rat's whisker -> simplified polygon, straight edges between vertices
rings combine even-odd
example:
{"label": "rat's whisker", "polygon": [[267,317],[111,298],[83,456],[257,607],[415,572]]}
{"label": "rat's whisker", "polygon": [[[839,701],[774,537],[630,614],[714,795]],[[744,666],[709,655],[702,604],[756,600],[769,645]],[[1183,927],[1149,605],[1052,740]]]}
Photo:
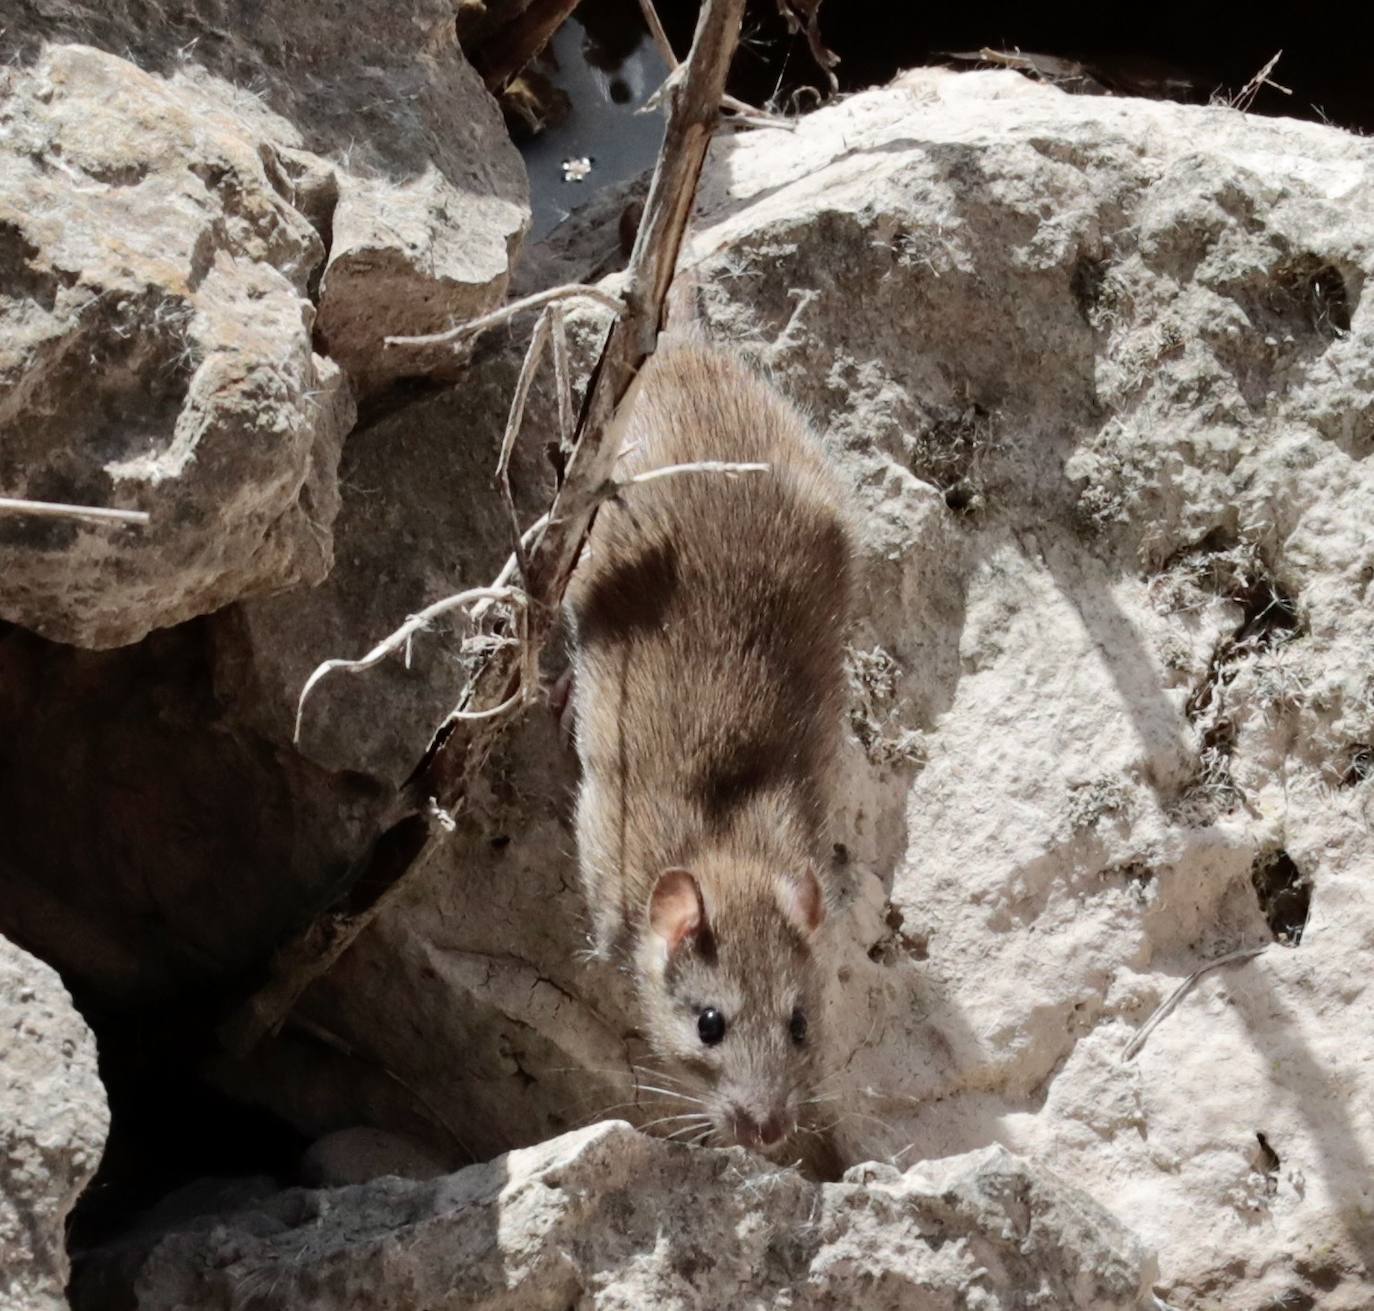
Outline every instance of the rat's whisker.
{"label": "rat's whisker", "polygon": [[703,1106],[709,1105],[705,1099],[689,1095],[677,1090],[661,1088],[644,1084],[639,1085],[641,1090],[658,1093],[664,1096],[675,1098],[681,1101]]}
{"label": "rat's whisker", "polygon": [[690,1113],[661,1117],[637,1126],[642,1132],[647,1132],[652,1128],[659,1125],[683,1121],[691,1121],[699,1125],[705,1117],[699,1111]]}

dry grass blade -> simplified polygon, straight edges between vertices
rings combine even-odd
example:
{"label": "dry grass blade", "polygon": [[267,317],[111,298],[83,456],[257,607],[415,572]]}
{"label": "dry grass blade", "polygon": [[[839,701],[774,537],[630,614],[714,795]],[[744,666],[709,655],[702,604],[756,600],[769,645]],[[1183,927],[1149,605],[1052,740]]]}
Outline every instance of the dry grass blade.
{"label": "dry grass blade", "polygon": [[1155,1011],[1122,1052],[1122,1061],[1129,1061],[1137,1054],[1155,1028],[1173,1011],[1201,977],[1212,970],[1253,958],[1267,950],[1268,944],[1258,947],[1245,949],[1230,953],[1208,963],[1191,973]]}
{"label": "dry grass blade", "polygon": [[[407,617],[407,621],[358,660],[334,659],[325,661],[314,670],[305,683],[299,696],[292,741],[299,744],[304,710],[307,700],[323,678],[334,672],[360,673],[375,666],[392,653],[407,647],[412,637],[445,613],[481,602],[524,605],[528,598],[518,589],[504,585],[476,588],[439,600],[419,613]],[[481,713],[492,714],[507,707],[503,706]]]}
{"label": "dry grass blade", "polygon": [[99,523],[108,523],[137,526],[147,525],[150,521],[150,516],[147,512],[133,511],[26,500],[21,498],[0,497],[0,512],[21,514],[36,517],[76,519]]}
{"label": "dry grass blade", "polygon": [[470,320],[439,333],[413,337],[393,336],[384,338],[385,347],[426,347],[449,343],[457,344],[489,328],[510,322],[523,313],[544,307],[558,301],[576,299],[591,301],[619,316],[626,312],[626,305],[620,300],[599,288],[580,284],[568,284],[526,296],[486,315]]}
{"label": "dry grass blade", "polygon": [[1246,112],[1250,109],[1262,87],[1268,85],[1286,95],[1292,95],[1292,90],[1271,80],[1269,76],[1277,65],[1283,53],[1280,49],[1250,80],[1230,101],[1231,107]]}
{"label": "dry grass blade", "polygon": [[446,840],[446,818],[463,805],[469,785],[482,769],[509,718],[480,718],[529,693],[528,670],[554,628],[564,592],[599,504],[617,489],[613,474],[632,387],[662,328],[665,306],[705,155],[715,127],[727,70],[738,40],[745,0],[704,0],[690,53],[669,93],[664,139],[626,274],[624,304],[583,287],[557,289],[433,338],[413,339],[413,345],[449,341],[559,299],[588,294],[622,313],[612,324],[588,385],[564,479],[542,524],[520,536],[531,540],[525,581],[522,640],[496,643],[471,677],[454,712],[445,721],[388,810],[370,850],[345,879],[336,904],[281,946],[270,965],[267,981],[234,1012],[220,1029],[221,1040],[231,1051],[243,1053],[279,1027],[304,989],[324,974],[380,912],[397,897]]}
{"label": "dry grass blade", "polygon": [[833,70],[840,61],[838,56],[823,44],[819,30],[819,11],[822,0],[777,0],[778,11],[792,33],[804,32],[814,61],[827,77],[832,94],[838,91],[839,85]]}
{"label": "dry grass blade", "polygon": [[[721,106],[734,114],[733,122],[760,128],[778,128],[791,131],[797,126],[794,121],[767,112],[729,95],[722,95]],[[653,0],[639,0],[639,5],[651,38],[668,68],[670,75],[679,68],[679,63],[657,13]]]}

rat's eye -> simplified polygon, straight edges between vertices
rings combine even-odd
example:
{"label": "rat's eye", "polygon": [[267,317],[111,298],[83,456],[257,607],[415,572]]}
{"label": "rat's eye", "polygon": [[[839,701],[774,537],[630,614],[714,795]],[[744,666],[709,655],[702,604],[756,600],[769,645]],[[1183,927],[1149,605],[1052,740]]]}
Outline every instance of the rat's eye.
{"label": "rat's eye", "polygon": [[708,1045],[718,1044],[724,1037],[726,1030],[726,1024],[725,1017],[715,1007],[708,1007],[700,1012],[698,1019],[698,1032],[702,1042]]}
{"label": "rat's eye", "polygon": [[790,1023],[790,1033],[795,1044],[800,1045],[805,1042],[807,1031],[807,1022],[805,1014],[800,1008],[795,1008],[791,1016]]}

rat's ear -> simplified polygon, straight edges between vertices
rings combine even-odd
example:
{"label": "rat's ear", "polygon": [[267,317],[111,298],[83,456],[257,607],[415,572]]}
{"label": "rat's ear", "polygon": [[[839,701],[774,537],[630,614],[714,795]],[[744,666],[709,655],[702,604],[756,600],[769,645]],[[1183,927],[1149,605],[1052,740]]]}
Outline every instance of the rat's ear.
{"label": "rat's ear", "polygon": [[784,878],[780,892],[780,900],[785,914],[794,926],[806,936],[814,934],[824,920],[826,912],[824,893],[814,869],[808,866],[798,875]]}
{"label": "rat's ear", "polygon": [[661,874],[650,897],[648,913],[649,930],[662,944],[666,956],[671,956],[683,942],[698,935],[706,926],[705,910],[699,886],[690,872],[682,868],[670,868]]}

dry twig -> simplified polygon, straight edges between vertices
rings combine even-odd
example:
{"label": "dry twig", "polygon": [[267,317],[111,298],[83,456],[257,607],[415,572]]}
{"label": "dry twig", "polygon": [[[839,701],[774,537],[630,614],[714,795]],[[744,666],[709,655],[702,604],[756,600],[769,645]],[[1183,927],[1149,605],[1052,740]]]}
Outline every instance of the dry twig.
{"label": "dry twig", "polygon": [[[774,115],[729,95],[722,95],[721,107],[729,110],[736,116],[730,121],[758,128],[779,128],[791,131],[797,127],[794,121],[779,115]],[[639,0],[639,5],[651,38],[668,68],[670,77],[681,67],[659,18],[653,0]]]}
{"label": "dry twig", "polygon": [[[305,988],[322,976],[443,843],[452,818],[509,718],[497,711],[527,695],[526,671],[555,625],[562,597],[598,505],[616,485],[611,474],[620,450],[626,402],[643,362],[654,349],[700,171],[714,128],[728,68],[738,37],[745,0],[705,0],[683,74],[670,92],[665,136],[626,275],[623,315],[612,324],[587,389],[566,474],[545,522],[521,535],[530,541],[522,611],[526,627],[521,641],[495,644],[469,681],[458,708],[441,725],[414,771],[389,808],[369,853],[351,872],[340,900],[277,951],[266,983],[223,1024],[219,1035],[229,1050],[244,1053],[281,1024]],[[440,337],[456,341],[473,329],[468,324]]]}
{"label": "dry twig", "polygon": [[0,497],[0,512],[21,514],[31,516],[88,520],[97,523],[112,523],[126,525],[143,526],[149,524],[150,516],[145,512],[26,500],[21,498]]}
{"label": "dry twig", "polygon": [[1262,87],[1268,85],[1286,95],[1292,95],[1292,90],[1271,80],[1269,76],[1281,58],[1283,51],[1279,50],[1230,101],[1230,106],[1248,113]]}
{"label": "dry twig", "polygon": [[1269,944],[1230,953],[1208,963],[1191,973],[1155,1011],[1132,1039],[1122,1053],[1122,1061],[1129,1061],[1139,1052],[1152,1032],[1177,1006],[1202,976],[1215,969],[1254,958],[1266,950]]}
{"label": "dry twig", "polygon": [[625,303],[597,287],[580,284],[568,284],[527,296],[479,318],[470,320],[439,333],[415,337],[391,336],[383,339],[385,347],[425,347],[448,343],[457,344],[489,328],[509,322],[525,312],[542,308],[557,301],[573,299],[588,300],[601,305],[621,317],[626,311]]}
{"label": "dry twig", "polygon": [[813,60],[827,77],[832,95],[839,91],[839,83],[833,71],[840,61],[838,56],[824,45],[819,32],[819,11],[822,0],[777,0],[778,11],[792,33],[804,32]]}

